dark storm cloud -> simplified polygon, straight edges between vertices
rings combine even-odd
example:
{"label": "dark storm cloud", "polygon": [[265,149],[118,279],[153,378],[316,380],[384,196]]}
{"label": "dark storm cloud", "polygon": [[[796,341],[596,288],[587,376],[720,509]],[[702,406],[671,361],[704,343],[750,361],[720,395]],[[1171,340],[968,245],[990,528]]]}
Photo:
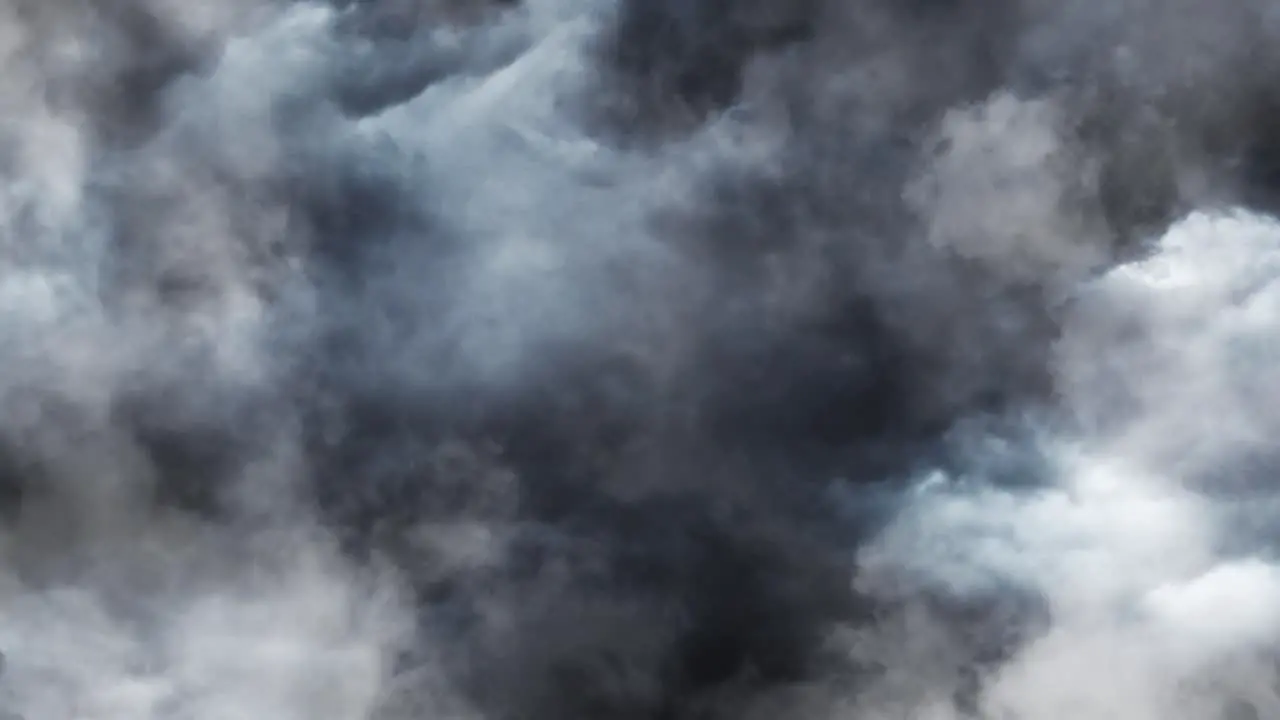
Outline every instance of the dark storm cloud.
{"label": "dark storm cloud", "polygon": [[1070,714],[1210,718],[1222,707],[1264,712],[1277,701],[1261,680],[1280,623],[1267,608],[1280,583],[1266,557],[1274,412],[1267,408],[1277,232],[1265,213],[1275,196],[1270,77],[1277,17],[1266,3],[1238,2],[1214,11],[1180,0],[1085,3],[848,0],[644,2],[241,2],[207,7],[160,0],[66,5],[0,2],[0,172],[0,403],[6,509],[0,641],[11,661],[3,700],[28,717],[535,718],[676,718],[884,716],[1058,718]]}

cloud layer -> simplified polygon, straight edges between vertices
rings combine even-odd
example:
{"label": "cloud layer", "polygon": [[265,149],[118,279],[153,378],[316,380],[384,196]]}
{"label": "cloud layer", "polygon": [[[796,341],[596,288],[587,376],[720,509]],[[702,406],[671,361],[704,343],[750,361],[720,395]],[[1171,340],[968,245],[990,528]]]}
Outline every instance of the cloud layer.
{"label": "cloud layer", "polygon": [[404,1],[60,4],[0,1],[0,609],[0,708],[36,720],[663,718],[1247,718],[1274,715],[1280,568],[1275,562],[1275,342],[1280,326],[1280,232],[1273,76],[1280,18],[1267,2],[1245,0],[1211,10],[1184,0],[1049,3],[1031,0]]}

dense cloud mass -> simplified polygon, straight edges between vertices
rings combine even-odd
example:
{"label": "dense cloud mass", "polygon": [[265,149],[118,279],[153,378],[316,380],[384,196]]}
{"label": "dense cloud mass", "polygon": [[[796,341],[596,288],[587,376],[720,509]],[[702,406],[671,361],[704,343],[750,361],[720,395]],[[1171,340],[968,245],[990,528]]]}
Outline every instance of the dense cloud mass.
{"label": "dense cloud mass", "polygon": [[454,0],[0,0],[0,651],[0,711],[34,720],[750,720],[843,718],[949,720],[1247,720],[1280,714],[1280,371],[1280,25],[1280,6],[1269,0]]}

